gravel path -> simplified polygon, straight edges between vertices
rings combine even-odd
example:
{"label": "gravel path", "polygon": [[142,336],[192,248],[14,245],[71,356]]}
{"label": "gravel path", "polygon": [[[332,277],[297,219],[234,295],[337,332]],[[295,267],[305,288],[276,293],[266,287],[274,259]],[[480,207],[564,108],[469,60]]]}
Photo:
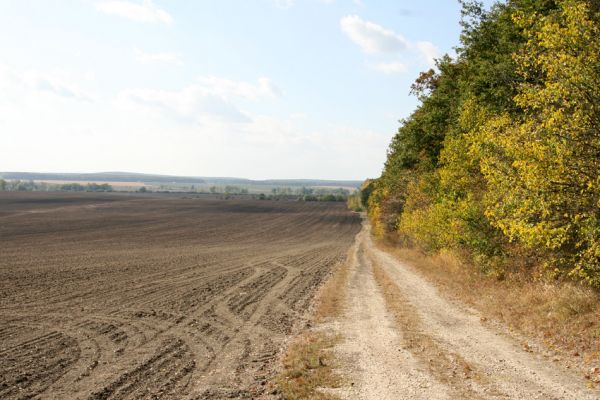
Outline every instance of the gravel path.
{"label": "gravel path", "polygon": [[332,326],[345,338],[336,350],[349,385],[338,392],[345,399],[571,399],[575,400],[600,399],[600,391],[588,389],[584,380],[573,371],[566,370],[534,353],[527,352],[516,339],[484,323],[476,312],[441,296],[435,287],[416,272],[387,253],[375,247],[370,237],[369,226],[365,223],[354,245],[355,257],[349,271],[347,313]]}

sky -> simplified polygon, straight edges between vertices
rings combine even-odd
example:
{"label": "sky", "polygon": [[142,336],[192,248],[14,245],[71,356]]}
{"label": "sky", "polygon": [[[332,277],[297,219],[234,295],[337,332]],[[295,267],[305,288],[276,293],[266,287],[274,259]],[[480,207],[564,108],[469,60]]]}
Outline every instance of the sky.
{"label": "sky", "polygon": [[460,11],[457,0],[35,0],[0,0],[0,171],[71,172],[121,171],[196,176],[228,176],[254,179],[285,178],[363,179],[380,175],[389,143],[398,128],[400,119],[409,116],[418,103],[408,92],[418,73],[433,67],[435,58],[449,52],[458,44]]}

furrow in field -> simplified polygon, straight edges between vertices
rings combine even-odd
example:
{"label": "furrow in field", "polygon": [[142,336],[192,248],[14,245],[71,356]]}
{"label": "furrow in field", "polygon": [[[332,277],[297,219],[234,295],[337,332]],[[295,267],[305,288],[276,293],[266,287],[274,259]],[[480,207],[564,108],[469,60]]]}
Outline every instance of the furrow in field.
{"label": "furrow in field", "polygon": [[75,363],[80,355],[80,349],[74,339],[59,332],[53,332],[3,351],[0,361],[0,398],[25,398],[32,397],[42,392],[53,382],[65,373],[71,364]]}
{"label": "furrow in field", "polygon": [[[0,262],[0,398],[15,399],[34,395],[43,398],[184,398],[256,397],[262,390],[261,382],[270,377],[279,349],[294,324],[301,320],[314,292],[349,245],[359,228],[359,218],[346,210],[343,204],[278,201],[226,200],[155,195],[132,198],[111,193],[93,198],[92,194],[0,193],[0,209],[6,204],[13,217],[3,219],[0,229],[3,256]],[[50,212],[30,212],[55,208]]]}
{"label": "furrow in field", "polygon": [[93,400],[140,398],[179,398],[185,394],[189,379],[196,366],[194,358],[187,346],[182,340],[175,338],[169,338],[159,345],[159,350],[152,356],[133,369],[122,374],[115,380],[90,396]]}

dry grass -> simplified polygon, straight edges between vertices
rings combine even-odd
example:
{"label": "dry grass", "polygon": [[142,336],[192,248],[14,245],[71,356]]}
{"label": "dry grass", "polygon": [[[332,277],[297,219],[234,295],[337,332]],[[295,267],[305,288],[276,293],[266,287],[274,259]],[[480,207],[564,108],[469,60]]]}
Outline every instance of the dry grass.
{"label": "dry grass", "polygon": [[[296,400],[303,399],[328,400],[336,400],[339,398],[321,389],[339,388],[343,380],[335,371],[335,364],[333,354],[333,347],[340,338],[315,330],[307,330],[296,337],[288,347],[282,362],[282,370],[275,382],[282,399]],[[346,261],[337,266],[329,280],[322,286],[316,298],[313,318],[315,322],[324,322],[342,314],[346,298],[346,287],[348,279],[350,263],[354,262],[355,253],[353,247],[349,252]]]}
{"label": "dry grass", "polygon": [[339,398],[318,389],[323,388],[337,388],[341,383],[341,379],[334,371],[334,366],[332,349],[338,338],[319,332],[306,332],[295,339],[289,347],[283,362],[283,370],[276,381],[283,399],[295,400],[302,399],[334,400]]}
{"label": "dry grass", "polygon": [[355,260],[356,254],[353,246],[349,251],[345,262],[339,265],[330,278],[322,287],[317,297],[314,317],[317,322],[322,322],[328,319],[339,316],[342,314],[346,298],[346,286],[348,281],[349,271],[349,267]]}
{"label": "dry grass", "polygon": [[460,299],[480,311],[484,319],[488,319],[506,324],[512,330],[527,337],[536,338],[543,344],[540,351],[551,360],[564,363],[567,367],[581,369],[591,382],[600,379],[593,371],[600,365],[600,295],[588,288],[569,283],[550,283],[533,279],[525,273],[516,273],[499,280],[483,275],[473,266],[460,262],[461,258],[449,252],[442,252],[431,257],[413,249],[397,248],[386,244],[378,243],[381,247],[420,271],[439,286],[443,288],[445,293]]}

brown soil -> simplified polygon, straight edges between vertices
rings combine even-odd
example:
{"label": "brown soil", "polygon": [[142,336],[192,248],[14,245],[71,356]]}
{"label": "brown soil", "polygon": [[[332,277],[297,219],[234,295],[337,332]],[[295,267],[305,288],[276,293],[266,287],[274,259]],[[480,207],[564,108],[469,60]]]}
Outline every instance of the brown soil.
{"label": "brown soil", "polygon": [[211,199],[207,197],[183,199],[177,196],[94,194],[1,193],[0,206],[0,398],[114,399],[137,398],[187,399],[250,398],[261,394],[272,374],[279,350],[296,322],[302,319],[315,291],[334,265],[343,261],[356,233],[360,230],[360,219],[342,204]]}

